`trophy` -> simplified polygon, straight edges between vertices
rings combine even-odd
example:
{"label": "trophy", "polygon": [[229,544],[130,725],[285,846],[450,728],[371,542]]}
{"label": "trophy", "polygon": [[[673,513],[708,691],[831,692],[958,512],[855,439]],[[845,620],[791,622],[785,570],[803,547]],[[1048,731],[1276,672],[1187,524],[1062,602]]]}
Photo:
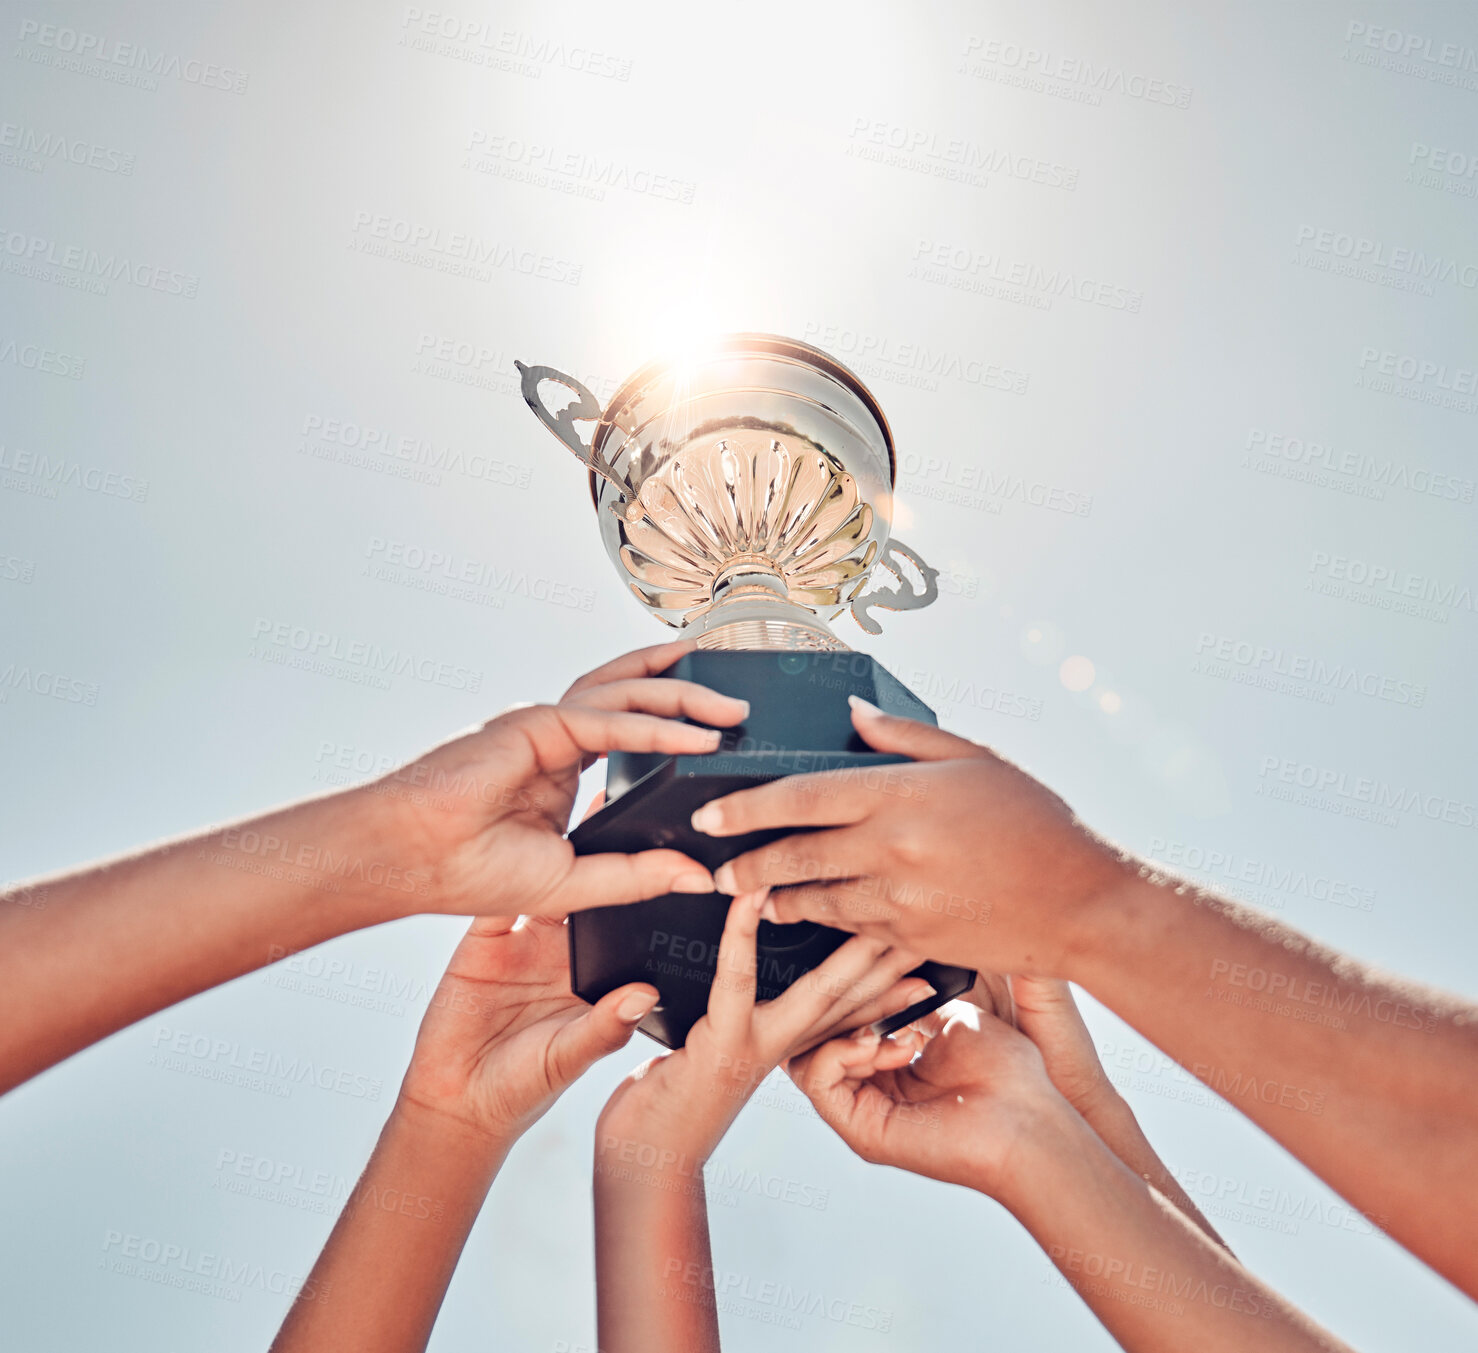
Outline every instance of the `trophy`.
{"label": "trophy", "polygon": [[[935,723],[933,712],[870,656],[850,650],[829,625],[847,610],[868,634],[882,631],[873,611],[915,609],[937,597],[937,573],[890,533],[896,467],[891,431],[874,397],[854,374],[815,346],[775,335],[728,335],[680,362],[657,362],[640,369],[617,390],[604,410],[584,384],[555,368],[517,363],[523,396],[540,421],[585,465],[604,546],[634,598],[664,623],[697,640],[697,647],[665,672],[749,701],[750,715],[708,755],[609,753],[605,805],[569,835],[578,854],[671,846],[711,869],[790,830],[714,839],[691,829],[691,812],[725,793],[803,771],[842,770],[907,787],[907,775],[887,768],[907,759],[871,750],[853,730],[847,696],[856,694],[888,712]],[[659,1042],[675,1049],[706,1010],[729,896],[676,894],[630,905],[578,912],[569,922],[572,988],[589,1002],[633,980],[655,985],[661,1000],[639,1027]],[[807,922],[786,925],[760,923],[756,994],[771,999],[846,941],[844,932]],[[937,993],[878,1026],[886,1033],[969,989],[974,972],[929,961],[915,970]],[[563,386],[576,398],[556,411],[541,398],[545,382]],[[588,442],[575,424],[594,424]]]}

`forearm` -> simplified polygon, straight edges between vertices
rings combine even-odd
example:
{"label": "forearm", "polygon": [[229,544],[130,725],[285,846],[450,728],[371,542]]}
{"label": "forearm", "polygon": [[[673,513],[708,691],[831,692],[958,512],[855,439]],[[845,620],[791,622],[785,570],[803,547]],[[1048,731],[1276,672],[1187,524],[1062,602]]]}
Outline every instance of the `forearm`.
{"label": "forearm", "polygon": [[333,936],[409,912],[427,889],[426,874],[408,866],[383,824],[386,814],[378,798],[367,791],[351,791],[291,807],[255,820],[30,885],[0,898],[0,1093],[129,1023],[194,994]]}
{"label": "forearm", "polygon": [[1127,1353],[1179,1353],[1191,1347],[1202,1353],[1306,1353],[1346,1348],[1255,1278],[1165,1198],[1129,1170],[1076,1115],[1066,1111],[1043,1122],[1012,1160],[1011,1183],[1000,1199],[1027,1228],[1058,1269]]}
{"label": "forearm", "polygon": [[598,1347],[605,1353],[718,1353],[719,1337],[702,1168],[677,1151],[625,1152],[605,1138],[597,1153],[594,1180],[598,1332]]}
{"label": "forearm", "polygon": [[1382,977],[1269,918],[1174,880],[1146,876],[1127,885],[1103,904],[1066,974],[1252,1119],[1391,1235],[1472,1295],[1478,1295],[1478,1224],[1470,1204],[1472,1179],[1478,1175],[1478,1010],[1452,997]]}
{"label": "forearm", "polygon": [[1217,1233],[1158,1155],[1144,1133],[1128,1104],[1115,1091],[1111,1098],[1084,1115],[1090,1127],[1109,1149],[1127,1168],[1161,1195],[1218,1245],[1230,1250],[1224,1239]]}
{"label": "forearm", "polygon": [[425,1348],[457,1261],[489,1187],[511,1145],[431,1110],[401,1099],[392,1112],[365,1171],[272,1346],[273,1353],[317,1353],[321,1350],[352,1348],[358,1353],[407,1353]]}

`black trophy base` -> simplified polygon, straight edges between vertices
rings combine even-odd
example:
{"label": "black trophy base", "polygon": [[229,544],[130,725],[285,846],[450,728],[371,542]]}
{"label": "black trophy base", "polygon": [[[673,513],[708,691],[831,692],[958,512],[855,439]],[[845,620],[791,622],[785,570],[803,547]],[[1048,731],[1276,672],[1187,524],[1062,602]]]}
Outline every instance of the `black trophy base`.
{"label": "black trophy base", "polygon": [[[569,835],[577,854],[671,847],[709,868],[794,832],[792,828],[716,839],[692,830],[692,811],[724,794],[792,774],[835,769],[869,770],[907,761],[869,749],[853,730],[847,696],[856,694],[888,712],[935,724],[933,712],[871,657],[850,651],[820,653],[698,650],[684,656],[662,676],[686,679],[750,702],[750,713],[743,725],[727,730],[717,752],[696,757],[612,752],[608,758],[607,803]],[[592,1003],[623,984],[643,981],[658,988],[660,1002],[638,1027],[661,1044],[677,1049],[706,1010],[730,896],[671,894],[639,903],[575,913],[569,922],[571,981],[575,994]],[[785,925],[760,923],[756,987],[759,999],[772,999],[821,962],[850,937],[841,931],[809,922]],[[878,1025],[885,1033],[901,1027],[970,989],[974,971],[928,961],[911,973],[928,981],[937,993]]]}

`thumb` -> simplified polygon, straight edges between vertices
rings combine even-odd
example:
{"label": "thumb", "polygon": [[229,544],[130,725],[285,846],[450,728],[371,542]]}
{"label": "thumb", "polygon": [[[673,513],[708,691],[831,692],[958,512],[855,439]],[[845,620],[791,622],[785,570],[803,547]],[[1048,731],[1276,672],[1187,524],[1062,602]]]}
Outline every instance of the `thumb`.
{"label": "thumb", "polygon": [[620,905],[673,893],[712,894],[715,890],[710,873],[703,866],[674,849],[653,849],[629,854],[610,852],[573,858],[564,877],[540,903],[539,913],[563,915],[592,908]]}
{"label": "thumb", "polygon": [[648,984],[638,983],[617,988],[556,1032],[549,1045],[547,1063],[556,1092],[562,1092],[596,1061],[624,1046],[631,1038],[639,1022],[659,1001],[658,991]]}
{"label": "thumb", "polygon": [[1067,982],[1053,979],[1029,978],[1012,974],[1010,984],[1019,1029],[1037,1045],[1052,1081],[1081,1114],[1095,1106],[1112,1088],[1089,1031],[1077,1007]]}
{"label": "thumb", "polygon": [[929,761],[992,756],[990,752],[978,744],[934,726],[917,720],[887,714],[868,702],[854,695],[849,697],[854,727],[862,738],[876,750],[901,754],[918,761]]}

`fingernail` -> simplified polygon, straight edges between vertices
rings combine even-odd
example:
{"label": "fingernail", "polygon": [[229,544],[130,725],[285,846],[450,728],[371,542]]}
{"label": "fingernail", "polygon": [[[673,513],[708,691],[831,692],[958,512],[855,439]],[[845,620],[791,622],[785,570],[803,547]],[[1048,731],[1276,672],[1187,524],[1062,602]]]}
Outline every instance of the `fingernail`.
{"label": "fingernail", "polygon": [[707,894],[715,892],[715,881],[708,873],[697,870],[681,873],[670,885],[670,891],[676,893]]}
{"label": "fingernail", "polygon": [[625,998],[618,1006],[618,1017],[625,1023],[637,1023],[647,1015],[657,1004],[658,998],[655,994],[641,993],[634,993]]}
{"label": "fingernail", "polygon": [[760,910],[761,919],[774,923],[781,923],[776,904],[774,900],[770,898],[767,891],[765,900]]}
{"label": "fingernail", "polygon": [[909,1004],[913,1004],[929,998],[937,994],[937,990],[927,981],[920,979],[910,987]]}
{"label": "fingernail", "polygon": [[870,702],[857,695],[853,694],[848,697],[849,704],[854,711],[866,717],[884,717],[883,711]]}
{"label": "fingernail", "polygon": [[749,701],[735,697],[725,697],[739,708],[741,720],[748,717],[751,707]]}
{"label": "fingernail", "polygon": [[713,833],[721,827],[722,817],[722,811],[716,804],[711,802],[694,811],[690,819],[693,830],[706,834]]}
{"label": "fingernail", "polygon": [[732,864],[724,863],[713,875],[714,890],[732,895],[736,894],[738,890]]}
{"label": "fingernail", "polygon": [[721,730],[713,729],[702,730],[704,740],[711,748],[716,748],[720,745],[722,738],[722,734]]}

